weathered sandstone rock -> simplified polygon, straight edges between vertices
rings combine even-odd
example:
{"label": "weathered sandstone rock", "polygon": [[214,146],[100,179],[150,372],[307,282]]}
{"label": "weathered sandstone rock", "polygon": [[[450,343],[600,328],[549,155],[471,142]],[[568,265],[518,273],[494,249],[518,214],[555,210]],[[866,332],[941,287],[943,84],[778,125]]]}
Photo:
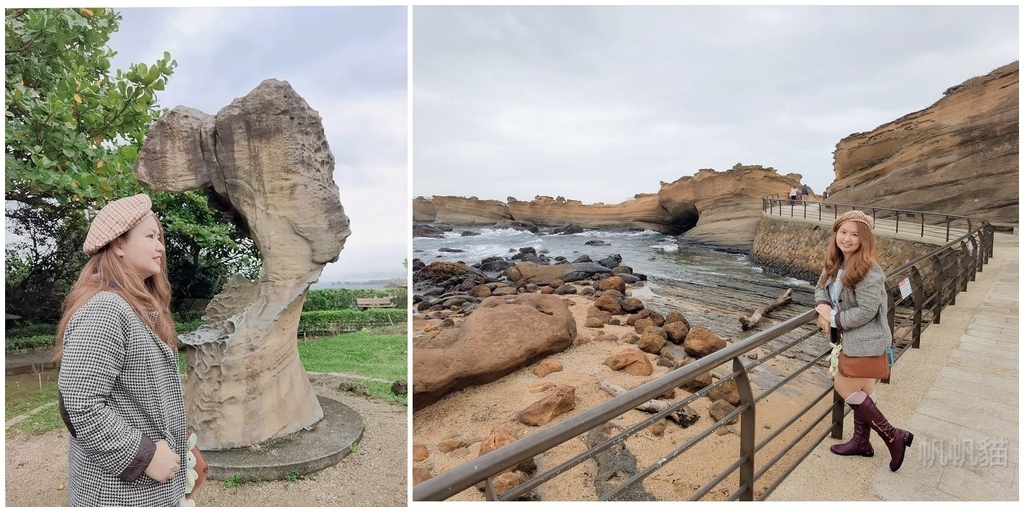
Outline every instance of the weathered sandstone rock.
{"label": "weathered sandstone rock", "polygon": [[689,332],[683,344],[686,352],[696,357],[703,357],[723,348],[726,346],[726,342],[703,327],[696,327]]}
{"label": "weathered sandstone rock", "polygon": [[518,440],[507,426],[503,425],[498,425],[492,429],[488,436],[482,441],[478,453],[478,457]]}
{"label": "weathered sandstone rock", "polygon": [[659,354],[663,347],[667,344],[667,340],[663,337],[653,332],[643,332],[638,343],[638,348],[645,352],[655,354]]}
{"label": "weathered sandstone rock", "polygon": [[708,169],[699,170],[693,177],[684,177],[672,183],[662,183],[658,193],[636,194],[632,200],[612,205],[601,203],[586,205],[576,200],[538,196],[532,201],[521,201],[509,197],[507,204],[470,198],[448,197],[418,198],[413,202],[414,222],[448,222],[456,218],[462,223],[491,224],[496,218],[508,215],[509,220],[530,222],[538,226],[561,227],[570,223],[589,228],[632,228],[647,229],[674,235],[685,233],[698,241],[722,246],[750,248],[756,229],[756,222],[761,216],[761,198],[772,195],[785,196],[791,187],[800,185],[802,177],[798,174],[780,175],[771,167],[737,165],[723,173]]}
{"label": "weathered sandstone rock", "polygon": [[641,300],[633,297],[629,297],[622,300],[620,304],[622,309],[624,313],[636,313],[644,309],[644,305]]}
{"label": "weathered sandstone rock", "polygon": [[475,197],[465,198],[453,196],[435,196],[430,199],[419,197],[413,201],[413,223],[479,224],[490,224],[504,220],[514,220],[509,213],[506,205],[498,201],[488,200],[480,200]]}
{"label": "weathered sandstone rock", "polygon": [[460,327],[438,331],[435,336],[425,336],[413,342],[413,402],[415,410],[427,406],[453,391],[470,386],[491,382],[509,373],[566,349],[571,345],[577,334],[575,321],[563,299],[550,295],[524,294],[505,297],[490,297],[482,301],[472,315],[468,316]]}
{"label": "weathered sandstone rock", "polygon": [[[712,384],[713,380],[710,370],[699,375],[679,386],[683,389],[690,392],[696,392]],[[689,363],[687,361],[684,361],[679,365],[682,366]]]}
{"label": "weathered sandstone rock", "polygon": [[[720,399],[713,402],[709,407],[709,414],[714,421],[719,421],[737,409],[725,400]],[[736,423],[740,420],[738,415],[731,418],[726,424],[731,425]]]}
{"label": "weathered sandstone rock", "polygon": [[926,109],[909,114],[864,133],[856,133],[840,141],[836,148],[834,166],[836,178],[829,188],[831,202],[949,213],[986,219],[996,223],[1019,224],[1019,62],[1014,62],[982,76],[973,78],[944,92],[941,99]]}
{"label": "weathered sandstone rock", "polygon": [[211,204],[243,223],[261,255],[262,265],[257,284],[234,278],[210,304],[202,328],[181,338],[187,349],[186,412],[189,430],[197,434],[199,448],[213,450],[253,445],[298,431],[317,422],[324,414],[298,357],[295,339],[303,301],[310,284],[317,281],[325,264],[336,261],[350,230],[333,178],[334,162],[319,116],[286,82],[266,80],[244,97],[236,99],[213,116],[180,105],[163,115],[149,131],[133,171],[140,182],[155,190],[180,191],[203,188],[208,192]]}
{"label": "weathered sandstone rock", "polygon": [[531,262],[522,262],[516,264],[506,271],[509,280],[515,282],[524,281],[537,284],[547,284],[559,280],[563,282],[570,282],[584,280],[597,273],[609,273],[610,269],[595,263],[568,263],[549,265],[542,265]]}
{"label": "weathered sandstone rock", "polygon": [[553,359],[544,359],[534,368],[533,372],[537,377],[542,378],[552,373],[562,371],[563,367],[562,363]]}
{"label": "weathered sandstone rock", "polygon": [[567,385],[559,385],[550,394],[531,404],[516,415],[517,420],[527,425],[542,426],[549,423],[558,416],[574,409],[575,405],[575,387]]}
{"label": "weathered sandstone rock", "polygon": [[620,300],[622,296],[613,290],[602,295],[595,300],[594,304],[599,310],[604,311],[612,315],[619,315],[623,313]]}
{"label": "weathered sandstone rock", "polygon": [[632,375],[641,376],[648,376],[653,374],[653,366],[650,361],[644,353],[638,349],[630,347],[608,357],[603,363],[613,370],[621,370]]}
{"label": "weathered sandstone rock", "polygon": [[429,479],[433,476],[432,473],[432,467],[413,467],[413,485],[417,485]]}
{"label": "weathered sandstone rock", "polygon": [[734,379],[730,379],[713,390],[709,392],[707,396],[712,400],[724,400],[734,406],[738,406],[741,402],[740,397],[736,383]]}
{"label": "weathered sandstone rock", "polygon": [[667,335],[669,341],[676,344],[682,343],[689,333],[689,328],[686,322],[680,321],[674,321],[676,322],[665,323],[663,327]]}
{"label": "weathered sandstone rock", "polygon": [[598,291],[604,291],[614,289],[625,295],[625,282],[621,277],[615,276],[610,276],[598,282],[595,287]]}
{"label": "weathered sandstone rock", "polygon": [[438,450],[443,453],[449,453],[465,445],[464,441],[460,435],[456,434],[450,434],[450,435],[438,443]]}
{"label": "weathered sandstone rock", "polygon": [[426,460],[429,456],[429,450],[425,445],[421,444],[413,444],[413,455],[412,457],[414,462],[420,462]]}

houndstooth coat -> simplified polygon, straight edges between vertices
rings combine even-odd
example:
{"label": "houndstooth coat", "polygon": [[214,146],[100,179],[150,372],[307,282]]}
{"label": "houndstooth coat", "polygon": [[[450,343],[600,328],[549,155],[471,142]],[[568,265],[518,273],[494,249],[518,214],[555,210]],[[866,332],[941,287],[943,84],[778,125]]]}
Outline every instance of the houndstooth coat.
{"label": "houndstooth coat", "polygon": [[62,415],[71,433],[69,444],[69,506],[173,506],[183,496],[186,483],[186,472],[182,469],[168,482],[158,483],[143,472],[152,458],[156,441],[164,440],[180,458],[180,467],[186,468],[187,441],[183,395],[176,354],[141,321],[127,302],[113,292],[99,292],[76,311],[68,322],[63,339],[63,354],[58,381]]}

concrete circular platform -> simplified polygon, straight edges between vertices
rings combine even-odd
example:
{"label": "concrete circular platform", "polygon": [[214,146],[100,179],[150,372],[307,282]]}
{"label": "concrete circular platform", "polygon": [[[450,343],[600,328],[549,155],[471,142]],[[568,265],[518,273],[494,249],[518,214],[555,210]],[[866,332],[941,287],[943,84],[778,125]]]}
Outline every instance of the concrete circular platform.
{"label": "concrete circular platform", "polygon": [[317,396],[325,415],[319,422],[308,428],[279,439],[268,441],[257,446],[218,451],[204,451],[203,455],[210,467],[209,478],[223,481],[236,475],[243,481],[284,479],[289,475],[301,475],[311,473],[336,464],[351,452],[362,436],[364,427],[362,418],[355,411],[341,403],[326,397]]}

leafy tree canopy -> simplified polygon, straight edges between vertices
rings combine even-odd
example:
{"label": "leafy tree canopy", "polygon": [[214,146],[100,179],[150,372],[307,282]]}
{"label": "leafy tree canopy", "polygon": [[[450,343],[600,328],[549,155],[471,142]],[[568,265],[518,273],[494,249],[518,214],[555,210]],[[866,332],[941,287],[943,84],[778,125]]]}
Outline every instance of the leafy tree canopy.
{"label": "leafy tree canopy", "polygon": [[61,301],[86,260],[80,250],[89,224],[83,212],[96,210],[111,200],[147,191],[165,226],[169,274],[176,299],[209,298],[220,289],[224,277],[239,270],[252,277],[259,267],[256,252],[244,232],[208,208],[202,191],[179,194],[148,191],[135,178],[131,171],[148,130],[162,112],[157,103],[157,92],[163,90],[177,64],[166,51],[154,64],[136,63],[123,70],[110,70],[114,51],[107,46],[111,35],[117,31],[122,17],[112,9],[63,8],[59,9],[5,9],[5,69],[5,209],[8,232],[17,236],[5,246],[7,311],[26,318],[53,320]]}
{"label": "leafy tree canopy", "polygon": [[125,71],[110,72],[110,61],[115,52],[106,45],[110,37],[118,28],[121,16],[111,9],[6,9],[5,14],[5,102],[6,108],[5,199],[33,206],[72,206],[79,208],[95,205],[97,201],[134,194],[143,190],[130,171],[150,125],[161,113],[156,107],[156,92],[162,90],[177,64],[167,52],[154,64],[135,63]]}

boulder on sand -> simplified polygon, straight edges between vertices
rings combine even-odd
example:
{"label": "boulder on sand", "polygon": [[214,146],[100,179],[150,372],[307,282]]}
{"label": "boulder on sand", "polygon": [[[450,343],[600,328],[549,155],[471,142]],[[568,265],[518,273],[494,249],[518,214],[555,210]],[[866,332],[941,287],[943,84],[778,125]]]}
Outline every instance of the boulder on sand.
{"label": "boulder on sand", "polygon": [[506,271],[507,278],[515,283],[521,280],[532,283],[547,284],[557,280],[564,282],[572,282],[587,279],[594,274],[605,273],[610,273],[611,269],[595,263],[569,263],[550,265],[542,265],[531,262],[520,262]]}
{"label": "boulder on sand", "polygon": [[491,382],[505,375],[568,348],[577,337],[576,323],[565,301],[553,295],[525,294],[517,296],[491,297],[483,300],[473,314],[467,317],[460,327],[438,331],[436,335],[424,337],[413,342],[413,405],[415,411],[431,404],[453,391],[467,387]]}

